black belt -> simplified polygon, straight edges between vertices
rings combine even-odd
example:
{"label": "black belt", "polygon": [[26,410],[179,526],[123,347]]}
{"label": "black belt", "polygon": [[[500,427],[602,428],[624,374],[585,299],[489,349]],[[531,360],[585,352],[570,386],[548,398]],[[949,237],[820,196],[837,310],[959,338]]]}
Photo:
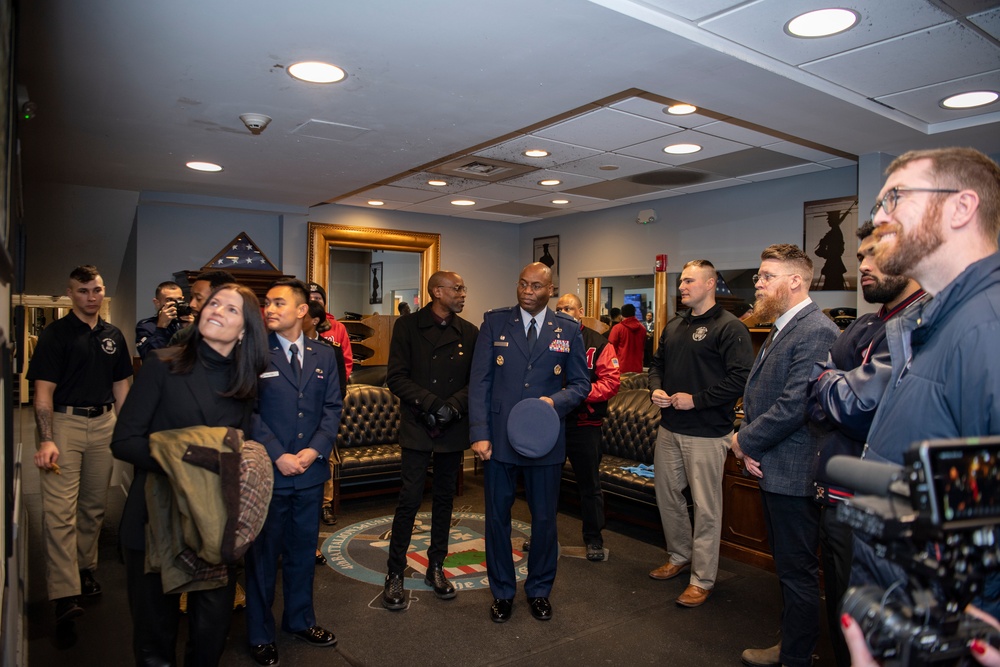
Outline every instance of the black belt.
{"label": "black belt", "polygon": [[54,411],[81,417],[93,418],[101,416],[113,408],[113,404],[108,404],[103,406],[89,407],[63,406],[59,405],[54,406]]}

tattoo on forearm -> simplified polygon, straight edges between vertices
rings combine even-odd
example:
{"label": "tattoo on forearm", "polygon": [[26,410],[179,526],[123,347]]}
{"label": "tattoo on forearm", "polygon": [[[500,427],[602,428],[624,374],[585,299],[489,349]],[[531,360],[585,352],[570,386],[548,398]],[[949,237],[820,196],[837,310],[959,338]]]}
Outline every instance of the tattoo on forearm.
{"label": "tattoo on forearm", "polygon": [[39,431],[40,438],[39,442],[54,441],[53,432],[53,427],[52,410],[48,409],[36,409],[35,414],[36,423]]}

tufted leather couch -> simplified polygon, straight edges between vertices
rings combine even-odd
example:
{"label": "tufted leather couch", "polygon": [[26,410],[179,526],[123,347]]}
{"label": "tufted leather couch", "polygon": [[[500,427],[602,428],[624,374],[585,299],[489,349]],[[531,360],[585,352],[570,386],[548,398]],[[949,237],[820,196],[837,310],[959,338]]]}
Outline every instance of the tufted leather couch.
{"label": "tufted leather couch", "polygon": [[[603,492],[655,506],[655,490],[652,478],[641,477],[620,468],[653,463],[654,450],[660,418],[660,409],[650,402],[648,389],[624,389],[609,401],[608,412],[602,427],[602,440],[603,456],[600,466],[600,479]],[[563,469],[562,478],[575,483],[575,474],[567,461]]]}
{"label": "tufted leather couch", "polygon": [[[339,500],[396,492],[400,490],[401,454],[399,439],[400,405],[397,397],[386,387],[360,384],[348,384],[336,446],[336,465],[334,475],[334,512],[339,513]],[[463,489],[463,479],[460,471],[457,492],[460,496]]]}
{"label": "tufted leather couch", "polygon": [[620,391],[636,389],[648,389],[648,372],[627,372],[621,374],[621,382]]}

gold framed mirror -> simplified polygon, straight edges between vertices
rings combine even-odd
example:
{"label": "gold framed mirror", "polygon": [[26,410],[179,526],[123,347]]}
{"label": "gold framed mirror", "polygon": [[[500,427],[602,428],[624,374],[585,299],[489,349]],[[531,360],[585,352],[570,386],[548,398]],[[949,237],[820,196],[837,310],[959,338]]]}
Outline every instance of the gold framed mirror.
{"label": "gold framed mirror", "polygon": [[440,268],[440,234],[430,234],[388,229],[358,227],[308,222],[308,246],[307,269],[308,280],[320,284],[327,291],[328,285],[331,248],[344,248],[410,252],[420,253],[419,267],[420,303],[425,305],[423,289],[431,275]]}

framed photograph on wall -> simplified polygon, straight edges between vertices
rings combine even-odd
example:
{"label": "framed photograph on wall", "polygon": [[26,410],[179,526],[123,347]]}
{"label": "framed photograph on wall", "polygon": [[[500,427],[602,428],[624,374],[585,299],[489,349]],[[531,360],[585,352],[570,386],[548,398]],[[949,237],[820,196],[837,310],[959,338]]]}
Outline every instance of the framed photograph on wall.
{"label": "framed photograph on wall", "polygon": [[382,304],[383,300],[383,285],[384,279],[382,262],[370,262],[369,279],[369,304]]}
{"label": "framed photograph on wall", "polygon": [[550,267],[552,274],[552,281],[554,288],[552,297],[559,296],[559,236],[550,236],[546,237],[535,238],[533,242],[533,261],[543,263]]}
{"label": "framed photograph on wall", "polygon": [[600,291],[600,313],[597,315],[609,315],[612,304],[613,287],[602,287]]}
{"label": "framed photograph on wall", "polygon": [[857,289],[857,275],[858,271],[856,231],[858,227],[858,198],[853,196],[804,203],[804,242],[803,249],[810,257],[815,265],[811,289],[822,291],[853,291]]}

